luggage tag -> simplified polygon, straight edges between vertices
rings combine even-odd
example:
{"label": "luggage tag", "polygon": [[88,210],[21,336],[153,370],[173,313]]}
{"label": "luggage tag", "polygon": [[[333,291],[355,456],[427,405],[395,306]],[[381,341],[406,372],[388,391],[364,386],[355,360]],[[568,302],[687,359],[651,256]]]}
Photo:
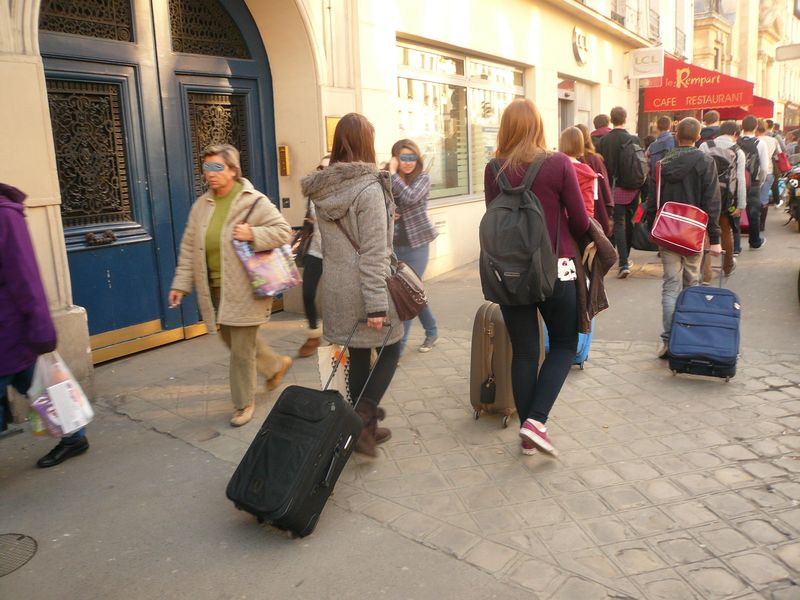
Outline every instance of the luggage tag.
{"label": "luggage tag", "polygon": [[489,376],[485,382],[481,385],[480,398],[480,404],[495,404],[496,389],[496,385],[495,380],[493,376]]}

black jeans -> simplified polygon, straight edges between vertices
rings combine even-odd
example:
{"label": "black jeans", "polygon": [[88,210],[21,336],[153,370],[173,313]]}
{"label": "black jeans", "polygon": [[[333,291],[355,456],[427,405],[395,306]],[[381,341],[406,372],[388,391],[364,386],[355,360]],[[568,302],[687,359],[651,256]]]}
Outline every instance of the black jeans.
{"label": "black jeans", "polygon": [[634,218],[639,201],[636,199],[627,205],[615,205],[613,213],[614,227],[613,226],[615,242],[619,257],[619,266],[622,267],[628,266],[630,250],[632,246]]}
{"label": "black jeans", "polygon": [[364,388],[363,399],[379,404],[390,384],[396,370],[400,354],[401,343],[399,341],[385,347],[374,368],[374,372],[364,390],[365,383],[369,374],[371,348],[350,348],[350,361],[349,388],[351,397],[354,403]]}
{"label": "black jeans", "polygon": [[749,224],[749,246],[752,248],[757,248],[761,246],[760,224],[761,220],[760,185],[753,184],[747,194],[747,203],[746,207]]}
{"label": "black jeans", "polygon": [[316,304],[316,296],[317,290],[323,271],[323,260],[315,256],[307,254],[303,259],[304,266],[302,288],[303,300],[305,312],[309,325],[310,330],[318,328],[318,316]]}
{"label": "black jeans", "polygon": [[[521,422],[529,418],[545,423],[574,361],[578,343],[576,283],[557,281],[552,296],[540,304],[517,306],[500,306],[510,338],[513,352],[511,368],[512,388],[518,415]],[[550,349],[538,373],[540,335],[537,310],[541,313],[548,330]]]}

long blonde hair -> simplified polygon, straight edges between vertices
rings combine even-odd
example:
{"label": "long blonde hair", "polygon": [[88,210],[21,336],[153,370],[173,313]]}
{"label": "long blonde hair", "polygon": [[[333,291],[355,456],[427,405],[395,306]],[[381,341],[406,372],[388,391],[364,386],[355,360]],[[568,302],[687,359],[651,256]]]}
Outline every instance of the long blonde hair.
{"label": "long blonde hair", "polygon": [[506,159],[502,169],[519,167],[521,164],[530,163],[536,154],[547,151],[547,149],[541,115],[534,103],[526,98],[519,98],[512,101],[504,111],[501,120],[497,141],[496,158]]}

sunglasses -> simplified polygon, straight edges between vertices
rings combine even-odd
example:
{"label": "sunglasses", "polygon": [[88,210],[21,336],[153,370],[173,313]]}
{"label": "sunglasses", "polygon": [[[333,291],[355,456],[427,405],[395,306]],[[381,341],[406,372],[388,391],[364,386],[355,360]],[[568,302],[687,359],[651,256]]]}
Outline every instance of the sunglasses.
{"label": "sunglasses", "polygon": [[216,162],[204,162],[202,165],[202,170],[205,172],[220,172],[224,171],[226,165],[222,163]]}
{"label": "sunglasses", "polygon": [[400,154],[398,159],[402,162],[408,162],[408,163],[417,161],[418,160],[418,156],[419,155],[411,153],[413,154]]}

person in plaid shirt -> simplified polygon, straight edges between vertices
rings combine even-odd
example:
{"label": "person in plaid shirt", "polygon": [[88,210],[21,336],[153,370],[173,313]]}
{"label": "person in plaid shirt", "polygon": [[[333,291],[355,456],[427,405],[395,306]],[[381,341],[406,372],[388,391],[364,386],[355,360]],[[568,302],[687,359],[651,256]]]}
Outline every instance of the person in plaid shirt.
{"label": "person in plaid shirt", "polygon": [[[428,197],[431,185],[429,174],[423,172],[423,158],[417,144],[410,139],[401,139],[392,146],[392,157],[389,163],[389,170],[391,174],[392,190],[397,209],[395,216],[394,250],[397,258],[410,266],[422,278],[428,262],[429,254],[429,245],[437,236],[437,232],[431,223],[427,213]],[[437,324],[429,303],[418,316],[425,330],[425,340],[419,348],[419,352],[427,352],[432,349],[438,338]],[[401,352],[405,347],[411,327],[412,321],[404,321],[404,335],[401,342]]]}

